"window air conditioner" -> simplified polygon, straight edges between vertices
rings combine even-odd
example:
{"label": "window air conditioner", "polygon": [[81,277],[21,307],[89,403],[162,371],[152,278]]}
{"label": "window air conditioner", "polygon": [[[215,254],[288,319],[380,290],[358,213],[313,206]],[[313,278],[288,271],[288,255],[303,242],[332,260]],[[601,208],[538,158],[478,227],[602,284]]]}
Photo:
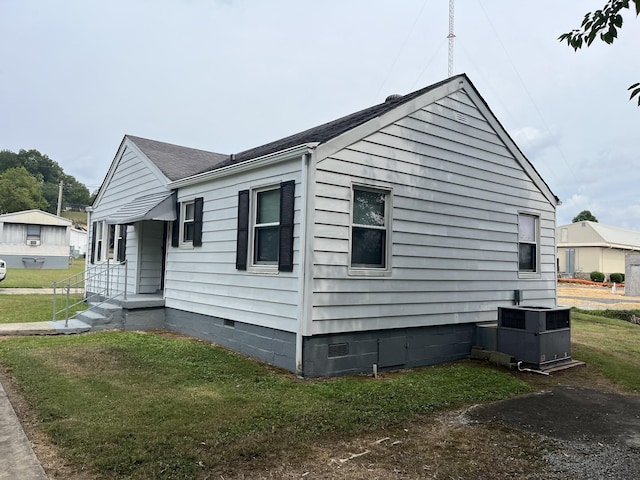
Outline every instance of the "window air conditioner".
{"label": "window air conditioner", "polygon": [[38,246],[41,244],[40,240],[34,239],[28,239],[27,241],[27,245],[30,246]]}

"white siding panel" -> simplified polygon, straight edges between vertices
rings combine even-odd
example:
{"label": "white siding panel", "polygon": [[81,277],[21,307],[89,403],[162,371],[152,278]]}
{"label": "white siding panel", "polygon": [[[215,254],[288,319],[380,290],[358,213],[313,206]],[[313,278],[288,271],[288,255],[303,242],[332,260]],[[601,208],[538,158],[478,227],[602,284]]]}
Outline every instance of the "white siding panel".
{"label": "white siding panel", "polygon": [[[165,283],[165,299],[167,307],[289,331],[296,331],[299,311],[299,273],[303,187],[300,174],[301,158],[253,171],[221,178],[214,181],[182,188],[179,192],[179,201],[203,196],[203,229],[202,246],[193,248],[169,248],[167,260]],[[289,180],[296,180],[294,223],[294,272],[279,272],[275,274],[262,274],[236,270],[235,265],[238,191],[277,184]]]}
{"label": "white siding panel", "polygon": [[127,149],[119,160],[112,177],[100,199],[100,203],[94,206],[94,212],[91,220],[100,220],[107,217],[136,198],[145,195],[168,190],[165,186],[150,169],[146,159],[139,158],[133,151]]}
{"label": "white siding panel", "polygon": [[[313,334],[496,320],[498,306],[513,305],[514,289],[522,289],[524,298],[540,306],[555,306],[555,210],[473,103],[462,91],[414,113],[317,163],[314,205],[313,300],[310,330]],[[354,182],[392,189],[391,242],[391,276],[350,276],[348,271],[349,229],[351,187]],[[526,275],[518,273],[518,214],[523,211],[540,215],[540,273]]]}
{"label": "white siding panel", "polygon": [[[168,190],[165,182],[163,182],[151,168],[148,159],[138,157],[133,150],[126,147],[120,158],[116,160],[113,173],[100,197],[99,203],[95,205],[91,218],[92,222],[104,220],[135,199],[142,196]],[[137,280],[141,274],[138,251],[140,237],[139,224],[127,228],[127,289],[129,293],[139,293],[136,288]],[[117,282],[121,289],[124,282],[124,278],[113,278],[111,283]],[[89,225],[89,245],[93,246],[92,229]],[[107,266],[105,265],[90,265],[95,271]],[[91,280],[88,280],[88,288],[91,292]],[[146,278],[149,274],[148,269],[142,276]],[[119,272],[124,276],[124,268],[120,268]],[[90,259],[91,252],[86,253]]]}

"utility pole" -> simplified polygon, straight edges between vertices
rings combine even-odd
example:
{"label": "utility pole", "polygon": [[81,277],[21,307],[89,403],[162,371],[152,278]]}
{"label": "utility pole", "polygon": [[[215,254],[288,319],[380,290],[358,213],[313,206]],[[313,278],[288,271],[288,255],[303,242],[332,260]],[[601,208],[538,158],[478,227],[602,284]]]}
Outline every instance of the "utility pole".
{"label": "utility pole", "polygon": [[454,30],[454,0],[449,0],[449,33],[447,37],[448,39],[448,77],[453,76],[454,62],[454,41],[455,37]]}
{"label": "utility pole", "polygon": [[57,216],[60,216],[61,212],[62,197],[63,191],[63,183],[62,179],[59,183],[58,201],[57,208]]}

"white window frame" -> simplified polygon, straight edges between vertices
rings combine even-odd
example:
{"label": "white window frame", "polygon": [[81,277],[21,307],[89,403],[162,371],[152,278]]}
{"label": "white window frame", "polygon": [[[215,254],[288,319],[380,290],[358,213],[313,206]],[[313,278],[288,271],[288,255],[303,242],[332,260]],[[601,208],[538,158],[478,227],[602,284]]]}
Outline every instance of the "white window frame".
{"label": "white window frame", "polygon": [[[255,248],[257,247],[256,232],[258,228],[280,227],[280,217],[277,222],[272,222],[257,224],[258,212],[258,197],[260,193],[271,191],[277,191],[280,193],[281,183],[276,184],[271,184],[250,189],[250,211],[249,234],[248,254],[250,258],[247,266],[247,270],[252,273],[262,273],[275,274],[279,272],[278,261],[277,254],[275,261],[268,262],[257,262]],[[282,199],[280,194],[278,205],[278,210],[280,207],[280,203]]]}
{"label": "white window frame", "polygon": [[[185,240],[184,236],[186,231],[185,227],[187,223],[188,224],[195,225],[195,198],[191,199],[184,200],[180,203],[180,207],[179,238],[179,246],[182,248],[193,248],[193,233],[196,231],[194,226],[191,240]],[[187,211],[188,205],[191,205],[193,214],[189,220],[186,215]]]}
{"label": "white window frame", "polygon": [[[121,225],[111,225],[106,222],[106,220],[97,221],[96,237],[93,241],[93,247],[97,253],[100,244],[100,255],[95,257],[95,263],[105,263],[108,261],[117,261],[118,256],[119,240],[121,233]],[[112,231],[113,226],[113,247],[111,244],[110,232]]]}
{"label": "white window frame", "polygon": [[[517,263],[518,273],[520,277],[540,277],[540,216],[538,213],[527,211],[519,211],[517,217],[518,242],[517,243]],[[520,244],[527,245],[533,245],[535,249],[534,268],[533,270],[521,269],[520,264]],[[521,217],[528,217],[534,219],[534,241],[525,240],[521,240],[520,235],[521,237],[521,223],[520,221]]]}
{"label": "white window frame", "polygon": [[97,223],[96,230],[96,238],[93,239],[93,243],[94,251],[97,253],[94,255],[95,263],[102,263],[105,256],[105,250],[104,246],[106,243],[104,240],[104,233],[106,222],[102,220],[95,222]]}
{"label": "white window frame", "polygon": [[[350,191],[349,234],[348,265],[348,271],[349,275],[358,276],[387,276],[391,275],[392,269],[391,265],[392,253],[392,220],[391,216],[393,211],[392,203],[393,197],[393,191],[390,187],[357,183],[352,183]],[[383,256],[384,262],[384,266],[363,265],[353,265],[353,228],[368,228],[376,230],[383,230],[385,233],[385,240]],[[385,196],[384,217],[384,225],[380,226],[364,225],[356,224],[354,221],[355,191],[368,191],[374,193],[382,194]]]}

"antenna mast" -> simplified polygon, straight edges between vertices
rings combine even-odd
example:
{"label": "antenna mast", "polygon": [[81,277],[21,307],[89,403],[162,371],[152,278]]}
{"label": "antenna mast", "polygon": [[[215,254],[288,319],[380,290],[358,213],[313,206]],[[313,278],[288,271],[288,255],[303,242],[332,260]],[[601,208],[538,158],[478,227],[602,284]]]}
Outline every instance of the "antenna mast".
{"label": "antenna mast", "polygon": [[454,30],[454,0],[449,0],[449,33],[447,37],[448,39],[448,77],[451,77],[453,74],[454,58],[454,41],[455,37]]}

